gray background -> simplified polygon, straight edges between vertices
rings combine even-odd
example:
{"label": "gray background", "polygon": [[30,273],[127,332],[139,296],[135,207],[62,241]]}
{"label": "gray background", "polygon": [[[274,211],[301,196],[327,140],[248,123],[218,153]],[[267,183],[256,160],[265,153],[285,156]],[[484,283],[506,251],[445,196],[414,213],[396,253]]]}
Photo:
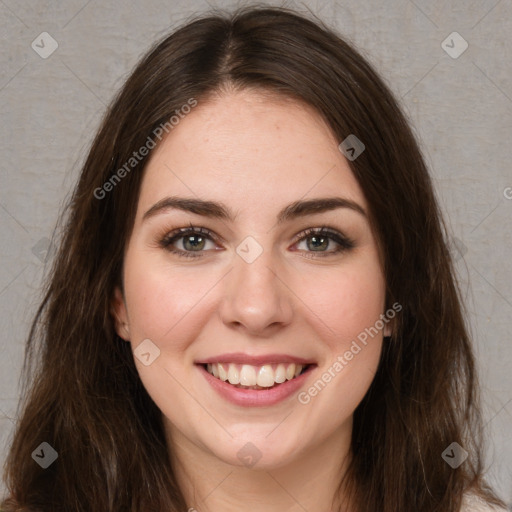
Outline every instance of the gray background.
{"label": "gray background", "polygon": [[[400,99],[418,135],[452,234],[460,281],[467,303],[481,373],[488,440],[488,474],[504,498],[512,502],[512,386],[510,330],[512,310],[511,267],[512,162],[512,2],[508,0],[429,0],[390,0],[342,0],[326,2],[288,2],[284,5],[306,11],[307,7],[351,40],[380,71]],[[0,260],[0,327],[0,447],[2,464],[11,438],[25,338],[40,295],[39,287],[44,270],[44,253],[59,212],[76,179],[80,165],[107,103],[150,44],[194,13],[201,12],[212,6],[230,8],[236,3],[175,0],[116,1],[72,0],[56,2],[37,0],[0,0],[0,20],[2,39],[0,94],[2,155],[0,161]],[[470,46],[455,59],[442,48],[443,41],[456,30]],[[33,41],[42,46],[40,33],[47,32],[59,43],[54,53],[44,59],[31,46]],[[458,54],[463,46],[451,37],[445,42]],[[48,38],[39,52],[50,50]]]}

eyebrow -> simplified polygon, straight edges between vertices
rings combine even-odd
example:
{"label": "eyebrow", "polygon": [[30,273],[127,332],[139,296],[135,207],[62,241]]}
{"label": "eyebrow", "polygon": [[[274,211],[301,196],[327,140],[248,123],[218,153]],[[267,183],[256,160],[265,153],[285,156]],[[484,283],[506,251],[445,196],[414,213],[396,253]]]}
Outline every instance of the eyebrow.
{"label": "eyebrow", "polygon": [[[177,209],[203,216],[233,222],[236,216],[230,210],[227,206],[221,203],[195,198],[186,198],[171,196],[162,199],[153,205],[143,216],[143,221],[158,214],[164,213],[170,209]],[[367,217],[365,210],[357,203],[348,199],[339,197],[328,197],[297,201],[288,205],[279,212],[277,219],[278,224],[297,218],[333,210],[340,208],[347,208]]]}

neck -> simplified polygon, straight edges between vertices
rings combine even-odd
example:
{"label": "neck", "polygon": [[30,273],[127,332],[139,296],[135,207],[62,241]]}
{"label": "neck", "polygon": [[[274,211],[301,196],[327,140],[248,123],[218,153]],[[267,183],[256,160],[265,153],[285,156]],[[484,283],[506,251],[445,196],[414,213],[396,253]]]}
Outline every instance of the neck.
{"label": "neck", "polygon": [[173,427],[168,434],[169,446],[172,446],[171,458],[178,483],[184,495],[189,512],[238,512],[249,508],[253,512],[304,512],[304,510],[314,510],[318,512],[338,512],[346,509],[340,505],[342,498],[339,494],[338,487],[346,468],[350,454],[351,422],[348,422],[330,436],[296,456],[292,462],[282,466],[261,469],[232,465],[221,460],[208,450],[193,443]]}

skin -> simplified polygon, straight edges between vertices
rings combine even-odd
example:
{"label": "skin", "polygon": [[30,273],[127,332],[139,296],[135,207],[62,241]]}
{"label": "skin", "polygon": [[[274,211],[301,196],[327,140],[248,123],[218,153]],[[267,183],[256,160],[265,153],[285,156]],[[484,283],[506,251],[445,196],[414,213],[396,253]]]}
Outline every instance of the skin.
{"label": "skin", "polygon": [[[228,402],[212,389],[193,362],[198,359],[235,351],[253,355],[284,353],[315,360],[317,365],[300,391],[307,390],[347,349],[360,332],[373,325],[385,311],[385,283],[375,239],[367,217],[346,207],[276,223],[277,212],[294,201],[335,196],[349,199],[368,211],[366,200],[336,140],[321,117],[306,105],[247,91],[227,92],[199,103],[170,133],[152,153],[143,178],[133,230],[126,247],[123,272],[124,296],[118,288],[113,299],[117,333],[135,348],[147,338],[160,349],[160,355],[147,367],[134,357],[141,380],[164,417],[170,457],[189,507],[202,511],[244,511],[250,502],[252,511],[328,511],[349,456],[353,412],[368,390],[377,368],[384,335],[389,335],[389,325],[373,339],[307,404],[300,404],[296,395],[269,407],[241,407]],[[222,202],[237,215],[232,222],[170,208],[143,221],[143,214],[161,199],[169,195]],[[207,240],[199,258],[178,257],[157,243],[174,229],[187,227],[191,224],[211,230],[220,240]],[[355,247],[335,254],[336,242],[315,250],[310,237],[297,242],[295,237],[308,228],[320,228],[326,224],[355,241]],[[254,262],[248,263],[235,252],[237,247],[248,235],[254,238],[264,250]],[[238,451],[250,441],[262,456],[254,467],[246,467],[237,457]],[[190,251],[190,236],[175,241],[174,248]]]}

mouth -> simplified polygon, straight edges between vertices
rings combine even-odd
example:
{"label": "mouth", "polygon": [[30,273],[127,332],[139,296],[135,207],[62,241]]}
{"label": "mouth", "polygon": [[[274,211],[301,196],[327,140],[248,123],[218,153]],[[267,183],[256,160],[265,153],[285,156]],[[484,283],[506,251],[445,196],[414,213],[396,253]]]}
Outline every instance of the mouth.
{"label": "mouth", "polygon": [[198,364],[212,376],[217,379],[231,385],[235,388],[249,390],[268,390],[276,388],[303,375],[316,366],[315,364],[281,363],[266,364],[258,366],[245,364],[222,362],[206,363]]}

